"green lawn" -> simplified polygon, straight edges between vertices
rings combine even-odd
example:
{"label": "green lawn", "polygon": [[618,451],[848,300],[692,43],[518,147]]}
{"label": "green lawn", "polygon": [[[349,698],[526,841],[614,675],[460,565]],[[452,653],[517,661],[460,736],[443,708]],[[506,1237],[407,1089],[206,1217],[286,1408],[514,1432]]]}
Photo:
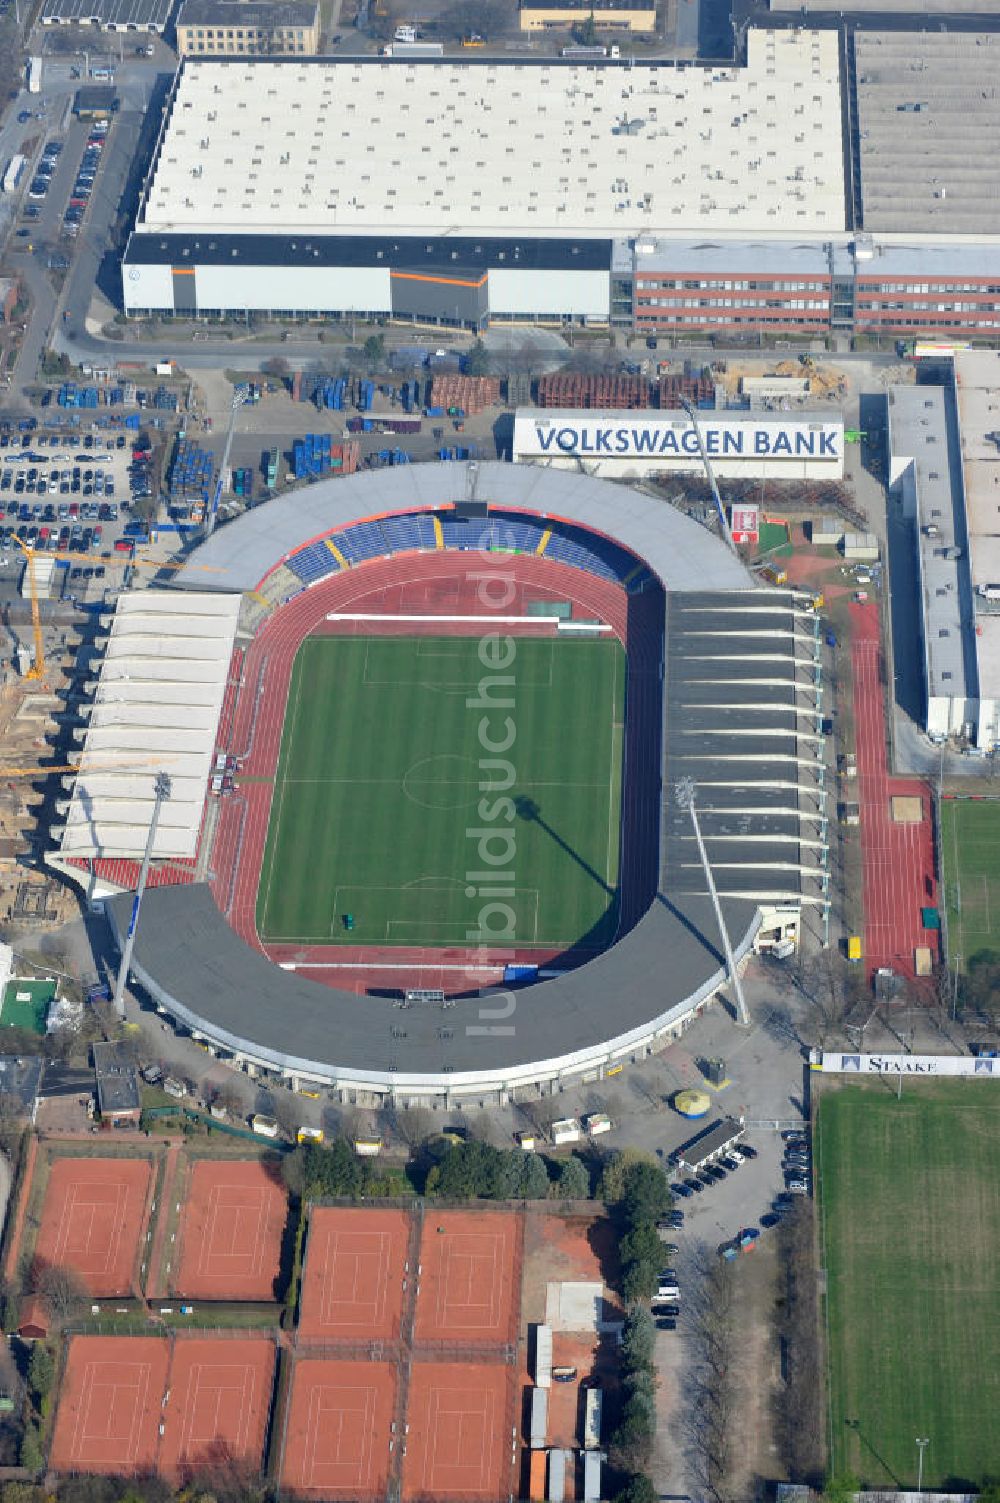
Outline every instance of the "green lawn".
{"label": "green lawn", "polygon": [[944,872],[944,887],[950,964],[956,969],[966,973],[971,962],[992,952],[1000,959],[1000,801],[944,799],[940,803],[941,837]]}
{"label": "green lawn", "polygon": [[15,979],[7,983],[0,1006],[0,1026],[17,1027],[41,1035],[45,1034],[48,1012],[56,992],[56,981],[47,979]]}
{"label": "green lawn", "polygon": [[478,638],[309,637],[299,649],[292,674],[257,904],[257,930],[265,940],[311,944],[470,945],[482,920],[488,944],[563,948],[583,939],[603,945],[613,936],[617,909],[621,772],[626,664],[622,646],[612,639],[518,638],[510,666],[493,667]]}
{"label": "green lawn", "polygon": [[823,1246],[828,1285],[830,1409],[834,1471],[851,1471],[870,1487],[911,1486],[916,1481],[916,1436],[927,1436],[924,1485],[956,1491],[1000,1473],[1000,1365],[997,1361],[1000,1301],[1000,1098],[995,1081],[954,1080],[906,1084],[900,1103],[889,1085],[849,1086],[822,1096],[816,1133],[816,1163],[820,1178]]}

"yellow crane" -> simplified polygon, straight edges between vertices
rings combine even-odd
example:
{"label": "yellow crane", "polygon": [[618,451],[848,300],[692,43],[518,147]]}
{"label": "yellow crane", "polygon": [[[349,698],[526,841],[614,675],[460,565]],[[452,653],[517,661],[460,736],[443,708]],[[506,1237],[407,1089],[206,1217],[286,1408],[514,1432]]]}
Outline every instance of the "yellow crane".
{"label": "yellow crane", "polygon": [[[24,676],[26,680],[37,681],[44,677],[45,667],[44,646],[34,561],[37,552],[44,552],[44,556],[57,560],[72,560],[78,556],[64,552],[45,550],[36,550],[12,532],[11,539],[22,551],[26,558],[29,582],[34,649],[34,663]],[[165,561],[139,560],[129,559],[129,567],[143,567],[157,569],[178,569],[185,566],[186,561]],[[194,565],[192,567],[208,572],[221,572],[220,568],[214,566]]]}
{"label": "yellow crane", "polygon": [[88,760],[84,766],[83,761],[69,764],[39,765],[31,768],[17,767],[0,768],[0,780],[23,777],[46,777],[53,774],[65,774],[85,772],[102,773],[108,771],[134,771],[139,774],[151,767],[174,761],[174,757],[169,755],[138,759],[128,756],[100,761]]}
{"label": "yellow crane", "polygon": [[34,563],[35,551],[13,533],[11,538],[22,550],[26,556],[29,581],[32,625],[34,642],[34,662],[25,675],[26,680],[39,680],[43,678],[45,669],[44,645]]}

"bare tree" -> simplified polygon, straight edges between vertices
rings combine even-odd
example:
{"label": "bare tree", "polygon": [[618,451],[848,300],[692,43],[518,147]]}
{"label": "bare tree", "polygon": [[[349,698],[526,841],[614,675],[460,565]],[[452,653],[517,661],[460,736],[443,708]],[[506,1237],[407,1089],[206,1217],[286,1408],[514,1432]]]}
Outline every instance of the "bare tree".
{"label": "bare tree", "polygon": [[432,1133],[434,1126],[432,1114],[427,1108],[413,1106],[396,1110],[390,1112],[391,1127],[394,1132],[411,1150],[416,1148]]}
{"label": "bare tree", "polygon": [[842,1034],[844,1022],[858,999],[864,979],[856,967],[852,967],[832,948],[809,954],[800,953],[790,966],[789,974],[798,993],[810,1005],[806,1031],[821,1048],[832,1038]]}
{"label": "bare tree", "polygon": [[275,1095],[272,1114],[282,1134],[287,1138],[294,1141],[301,1122],[301,1112],[293,1097],[288,1092],[280,1092]]}
{"label": "bare tree", "polygon": [[78,1317],[86,1307],[88,1295],[80,1276],[73,1269],[52,1264],[40,1264],[33,1268],[32,1289],[41,1299],[52,1321],[61,1326]]}
{"label": "bare tree", "polygon": [[211,1104],[219,1107],[234,1116],[242,1116],[243,1099],[235,1083],[229,1080],[224,1080],[213,1089],[211,1097]]}

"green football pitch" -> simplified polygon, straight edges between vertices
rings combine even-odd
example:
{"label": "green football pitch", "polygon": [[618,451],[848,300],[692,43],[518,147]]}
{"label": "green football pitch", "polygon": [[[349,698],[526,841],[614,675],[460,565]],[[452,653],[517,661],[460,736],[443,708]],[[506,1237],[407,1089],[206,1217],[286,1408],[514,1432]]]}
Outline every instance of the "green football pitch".
{"label": "green football pitch", "polygon": [[1000,801],[944,799],[940,804],[941,834],[949,964],[963,974],[977,958],[1000,957]]}
{"label": "green football pitch", "polygon": [[1000,1316],[1000,1095],[993,1080],[907,1081],[900,1102],[887,1084],[853,1085],[822,1095],[814,1149],[821,1191],[822,1232],[827,1283],[832,1471],[853,1473],[868,1487],[912,1487],[917,1477],[916,1437],[928,1437],[923,1483],[950,1491],[975,1490],[986,1477],[1000,1475],[1000,1366],[995,1358]]}
{"label": "green football pitch", "polygon": [[317,637],[304,640],[293,666],[257,903],[257,930],[265,942],[471,947],[480,931],[487,945],[561,949],[582,941],[599,947],[610,942],[616,927],[626,659],[621,645],[612,639],[518,638],[510,665],[496,667],[477,637]]}

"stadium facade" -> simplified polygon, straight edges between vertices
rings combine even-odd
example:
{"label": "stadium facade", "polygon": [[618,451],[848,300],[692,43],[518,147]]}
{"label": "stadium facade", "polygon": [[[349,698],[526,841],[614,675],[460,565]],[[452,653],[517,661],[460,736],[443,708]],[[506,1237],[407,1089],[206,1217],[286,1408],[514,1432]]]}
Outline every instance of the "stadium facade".
{"label": "stadium facade", "polygon": [[500,322],[598,325],[651,335],[708,332],[736,339],[759,333],[1000,336],[1000,222],[989,169],[1000,132],[1000,105],[993,84],[998,38],[985,34],[850,34],[842,57],[837,31],[804,29],[748,32],[746,65],[726,67],[668,63],[367,59],[186,60],[178,71],[122,265],[126,312],[208,316],[256,311],[280,316],[397,319],[481,329]]}
{"label": "stadium facade", "polygon": [[[642,594],[644,667],[651,718],[643,731],[643,777],[625,781],[635,829],[643,831],[641,896],[615,944],[573,969],[552,968],[515,992],[491,987],[407,1010],[384,991],[362,996],[320,983],[302,956],[274,957],[234,915],[227,866],[244,835],[228,846],[215,832],[226,813],[205,786],[201,841],[193,857],[186,832],[166,835],[145,896],[132,973],[161,1010],[246,1068],[297,1084],[325,1084],[351,1100],[360,1092],[397,1100],[474,1099],[595,1079],[670,1042],[725,983],[722,945],[688,816],[675,795],[677,781],[692,778],[727,926],[737,957],[797,935],[806,908],[822,916],[829,902],[818,620],[807,595],[761,588],[723,544],[685,516],[639,493],[577,474],[497,464],[408,466],[324,483],[246,514],[197,549],[177,579],[177,621],[215,619],[208,669],[187,675],[192,685],[206,678],[215,712],[182,735],[189,796],[197,778],[206,779],[232,727],[232,691],[254,703],[264,678],[239,678],[246,646],[266,622],[282,623],[310,591],[343,588],[345,601],[363,595],[366,575],[399,563],[403,579],[422,552],[466,570],[487,567],[493,522],[519,538],[533,569],[551,560],[617,582],[616,596],[631,613]],[[58,841],[61,869],[103,895],[118,942],[130,923],[137,854],[134,768],[88,794],[88,779],[100,773],[84,745],[84,773]],[[97,705],[114,697],[126,657],[138,687],[122,727],[121,760],[168,768],[179,754],[177,726],[164,724],[159,748],[135,734],[144,684],[153,696],[162,643],[136,619],[109,634],[113,648],[97,689]],[[218,646],[231,641],[234,607],[240,616],[226,708],[218,705]],[[118,761],[100,718],[95,728],[104,762]],[[181,824],[189,832],[199,814],[188,796]],[[97,814],[90,828],[71,813],[78,806]],[[172,643],[165,652],[170,664],[191,657]],[[463,526],[462,513],[473,505],[479,520]]]}

